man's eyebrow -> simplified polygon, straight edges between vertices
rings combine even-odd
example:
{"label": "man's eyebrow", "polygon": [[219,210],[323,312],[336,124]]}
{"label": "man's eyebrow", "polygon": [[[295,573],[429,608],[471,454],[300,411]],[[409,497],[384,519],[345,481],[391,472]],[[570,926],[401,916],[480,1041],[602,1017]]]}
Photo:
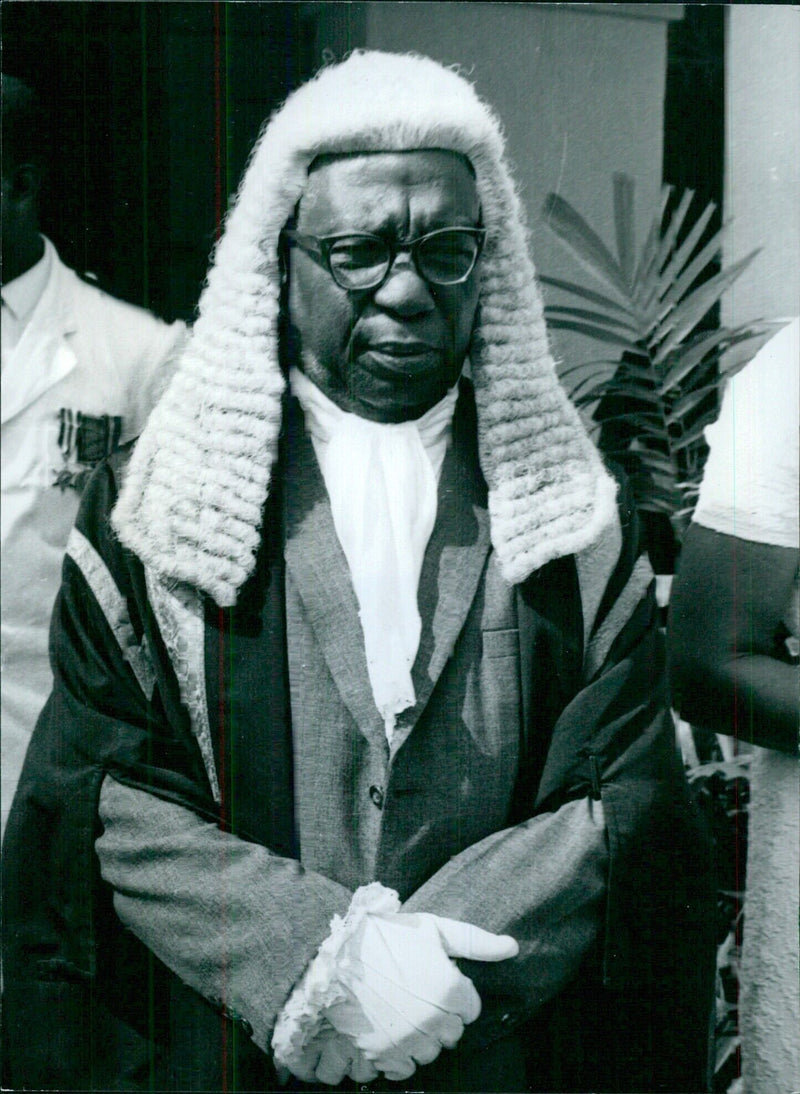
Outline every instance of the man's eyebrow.
{"label": "man's eyebrow", "polygon": [[388,154],[402,154],[408,152],[442,152],[456,157],[466,165],[473,179],[477,178],[474,167],[470,159],[464,153],[451,149],[432,146],[409,149],[378,149],[358,151],[319,153],[309,164],[306,171],[308,177],[319,168],[336,161],[355,158],[361,156]]}
{"label": "man's eyebrow", "polygon": [[452,217],[437,222],[436,217],[409,236],[407,232],[398,229],[398,225],[392,219],[386,219],[378,223],[342,226],[334,227],[319,234],[319,238],[327,238],[337,236],[371,236],[379,238],[388,238],[399,243],[418,238],[433,232],[449,228],[483,228],[482,219],[479,213],[477,220],[471,217],[463,219]]}

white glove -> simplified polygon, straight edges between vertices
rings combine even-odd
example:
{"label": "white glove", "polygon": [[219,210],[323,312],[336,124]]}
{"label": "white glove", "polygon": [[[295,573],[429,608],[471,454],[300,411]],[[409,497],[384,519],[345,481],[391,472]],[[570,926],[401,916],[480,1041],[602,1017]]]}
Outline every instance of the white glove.
{"label": "white glove", "polygon": [[391,1080],[410,1078],[418,1065],[435,1061],[443,1047],[453,1048],[462,1036],[465,1026],[480,1016],[481,1000],[471,981],[459,971],[451,956],[495,962],[517,955],[518,944],[508,936],[497,936],[472,925],[424,913],[412,914],[400,913],[366,916],[343,952],[338,975],[348,998],[325,1008],[324,1015],[334,1028],[352,1037],[356,1046]]}
{"label": "white glove", "polygon": [[375,882],[356,891],[344,921],[334,916],[332,931],[279,1016],[273,1039],[276,1063],[308,1082],[315,1078],[333,1085],[347,1074],[358,1081],[371,1063],[393,1081],[410,1077],[418,1064],[432,1063],[443,1047],[455,1047],[467,1024],[479,1017],[481,1001],[471,981],[460,972],[451,957],[499,961],[516,955],[519,946],[510,936],[498,936],[471,925],[425,913],[402,914],[397,894]]}
{"label": "white glove", "polygon": [[301,1053],[296,1053],[289,1068],[279,1062],[280,1054],[276,1051],[275,1056],[279,1081],[285,1086],[291,1073],[305,1082],[316,1082],[336,1087],[346,1076],[358,1083],[367,1083],[378,1077],[380,1073],[355,1045],[350,1038],[336,1031],[328,1022],[323,1020],[314,1037],[304,1048]]}

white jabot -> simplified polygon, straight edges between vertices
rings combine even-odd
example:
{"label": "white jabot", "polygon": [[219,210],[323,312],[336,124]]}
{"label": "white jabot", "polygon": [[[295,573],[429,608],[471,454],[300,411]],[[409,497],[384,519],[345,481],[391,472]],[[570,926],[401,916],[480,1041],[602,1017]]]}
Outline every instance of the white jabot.
{"label": "white jabot", "polygon": [[330,500],[334,525],[348,564],[359,607],[371,688],[390,743],[397,714],[416,703],[411,671],[419,647],[421,623],[417,599],[422,560],[436,519],[438,480],[450,436],[458,386],[453,387],[443,399],[418,420],[395,424],[376,423],[340,409],[297,369],[290,370],[290,386],[301,405]]}

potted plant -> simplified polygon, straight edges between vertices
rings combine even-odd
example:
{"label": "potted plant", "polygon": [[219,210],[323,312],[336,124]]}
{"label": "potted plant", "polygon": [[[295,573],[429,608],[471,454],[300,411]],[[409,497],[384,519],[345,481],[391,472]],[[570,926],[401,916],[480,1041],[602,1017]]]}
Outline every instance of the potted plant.
{"label": "potted plant", "polygon": [[757,254],[757,250],[724,270],[716,269],[726,228],[702,240],[716,207],[710,202],[691,225],[687,218],[694,192],[686,190],[670,216],[664,216],[672,189],[665,187],[644,241],[637,253],[634,217],[634,180],[623,173],[613,177],[613,204],[616,239],[616,255],[567,200],[551,192],[544,203],[544,222],[593,278],[589,285],[542,276],[540,282],[570,298],[568,302],[548,305],[544,311],[549,328],[587,335],[602,347],[601,357],[568,367],[560,373],[578,407],[589,411],[599,429],[598,444],[602,451],[625,468],[630,479],[654,568],[670,573],[680,539],[694,508],[707,451],[702,431],[718,414],[720,393],[725,380],[742,366],[776,325],[760,322],[729,328],[701,329],[702,321]]}

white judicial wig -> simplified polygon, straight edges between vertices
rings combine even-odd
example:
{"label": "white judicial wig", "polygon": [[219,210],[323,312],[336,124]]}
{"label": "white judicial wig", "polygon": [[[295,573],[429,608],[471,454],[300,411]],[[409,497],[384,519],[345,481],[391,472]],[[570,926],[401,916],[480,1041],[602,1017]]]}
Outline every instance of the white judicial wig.
{"label": "white judicial wig", "polygon": [[469,355],[476,394],[481,469],[488,483],[492,541],[505,579],[517,583],[550,560],[588,547],[615,517],[615,486],[555,374],[520,201],[506,160],[501,124],[463,75],[422,56],[358,50],[341,63],[325,68],[291,95],[269,121],[256,144],[215,251],[192,334],[168,390],[152,414],[134,452],[112,521],[122,541],[162,578],[191,584],[209,594],[220,606],[230,606],[255,565],[263,508],[277,451],[285,379],[279,362],[279,236],[305,190],[310,163],[320,155],[443,148],[464,155],[474,169],[487,241],[479,267],[480,295]]}

